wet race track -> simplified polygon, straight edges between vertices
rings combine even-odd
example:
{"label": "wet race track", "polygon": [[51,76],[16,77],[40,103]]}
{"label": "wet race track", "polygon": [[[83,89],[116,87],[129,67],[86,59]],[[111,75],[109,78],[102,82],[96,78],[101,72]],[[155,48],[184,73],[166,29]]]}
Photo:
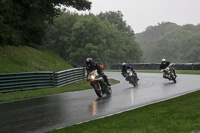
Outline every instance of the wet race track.
{"label": "wet race track", "polygon": [[162,73],[138,73],[138,77],[140,78],[139,85],[137,88],[132,87],[132,85],[125,81],[119,72],[107,72],[108,78],[113,78],[121,81],[121,84],[113,85],[112,88],[113,94],[109,97],[104,96],[103,98],[99,99],[96,95],[93,89],[82,91],[73,92],[60,94],[38,98],[31,99],[5,103],[0,104],[0,133],[39,133],[62,127],[95,119],[118,113],[136,108],[175,97],[188,93],[195,91],[200,90],[200,75],[184,75],[178,74],[177,83],[162,78]]}

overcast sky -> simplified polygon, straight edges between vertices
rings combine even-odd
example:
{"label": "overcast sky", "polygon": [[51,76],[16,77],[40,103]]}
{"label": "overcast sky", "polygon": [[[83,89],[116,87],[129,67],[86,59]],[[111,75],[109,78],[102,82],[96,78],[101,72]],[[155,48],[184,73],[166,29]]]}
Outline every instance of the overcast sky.
{"label": "overcast sky", "polygon": [[[121,11],[124,16],[124,20],[127,24],[131,26],[135,33],[139,33],[145,31],[145,30],[149,25],[154,26],[158,24],[158,23],[167,22],[171,22],[175,23],[179,25],[189,24],[193,24],[195,25],[200,24],[200,0],[88,0],[92,2],[92,6],[90,12],[96,15],[100,13],[100,12],[117,11]],[[80,13],[89,13],[86,11],[82,12]]]}

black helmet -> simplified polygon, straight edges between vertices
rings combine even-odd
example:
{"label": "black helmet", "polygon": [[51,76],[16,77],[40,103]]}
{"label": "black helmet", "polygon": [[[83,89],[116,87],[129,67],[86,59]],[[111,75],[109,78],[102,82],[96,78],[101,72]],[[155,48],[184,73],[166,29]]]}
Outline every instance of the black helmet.
{"label": "black helmet", "polygon": [[86,61],[86,65],[90,67],[91,66],[93,62],[92,58],[87,58]]}

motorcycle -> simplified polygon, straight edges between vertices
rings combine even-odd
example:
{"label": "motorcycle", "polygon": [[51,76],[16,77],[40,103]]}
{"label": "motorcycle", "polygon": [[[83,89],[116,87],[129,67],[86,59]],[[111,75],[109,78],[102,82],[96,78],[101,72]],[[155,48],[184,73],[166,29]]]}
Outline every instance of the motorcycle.
{"label": "motorcycle", "polygon": [[138,85],[138,80],[135,74],[134,72],[133,74],[133,71],[128,69],[127,71],[126,80],[126,81],[130,81],[128,82],[130,83],[135,87],[139,86]]}
{"label": "motorcycle", "polygon": [[112,93],[111,87],[109,86],[106,85],[108,84],[104,81],[103,76],[102,78],[99,74],[98,76],[97,70],[93,70],[95,71],[91,71],[88,75],[88,77],[87,77],[90,82],[90,84],[94,89],[95,92],[97,96],[101,98],[104,94],[109,95],[113,94]]}
{"label": "motorcycle", "polygon": [[175,73],[175,69],[170,67],[170,66],[164,69],[161,69],[161,72],[163,72],[163,77],[169,79],[169,80],[173,80],[175,84],[176,82],[176,77],[177,77]]}

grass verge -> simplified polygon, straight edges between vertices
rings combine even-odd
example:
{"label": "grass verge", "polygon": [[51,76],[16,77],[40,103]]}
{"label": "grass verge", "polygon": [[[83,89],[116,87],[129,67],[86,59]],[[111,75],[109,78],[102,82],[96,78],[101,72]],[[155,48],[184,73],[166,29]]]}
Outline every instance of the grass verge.
{"label": "grass verge", "polygon": [[[83,90],[90,89],[92,88],[89,83],[90,82],[83,81],[78,83],[73,84],[58,88],[52,88],[38,89],[34,90],[20,91],[8,93],[0,93],[0,102],[4,102],[18,100],[26,99],[31,98],[44,96],[49,95],[61,93],[67,92],[78,91]],[[109,79],[109,82],[113,85],[119,83],[120,81],[112,79]]]}
{"label": "grass verge", "polygon": [[28,46],[14,46],[7,45],[3,46],[0,46],[0,73],[10,73],[23,72],[42,71],[52,71],[56,72],[59,71],[74,68],[69,64],[67,62],[54,52],[44,47],[40,46],[36,46],[32,47]]}
{"label": "grass verge", "polygon": [[104,118],[80,124],[67,127],[57,130],[50,131],[47,133],[106,133],[160,133],[189,133],[195,130],[200,129],[200,102],[200,90],[177,98],[175,98],[162,102],[146,106],[133,110],[122,113]]}

